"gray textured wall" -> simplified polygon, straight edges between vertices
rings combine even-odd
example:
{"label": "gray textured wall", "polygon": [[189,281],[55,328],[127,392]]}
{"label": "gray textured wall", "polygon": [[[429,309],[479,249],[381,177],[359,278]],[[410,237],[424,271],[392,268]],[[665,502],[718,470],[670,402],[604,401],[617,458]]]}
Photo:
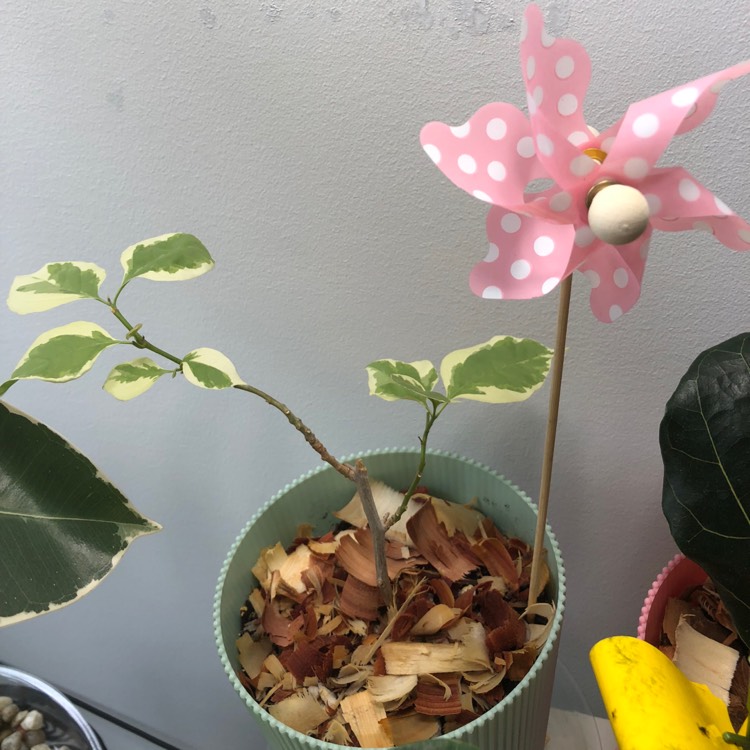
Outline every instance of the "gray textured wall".
{"label": "gray textured wall", "polygon": [[[475,299],[468,290],[467,272],[485,253],[484,206],[450,185],[426,159],[418,144],[419,128],[432,118],[458,123],[487,100],[524,101],[516,50],[523,3],[510,0],[308,0],[10,1],[4,11],[2,136],[4,161],[0,288],[49,261],[75,259],[99,262],[118,278],[120,250],[140,239],[170,231],[191,231],[203,239],[218,262],[211,275],[183,284],[133,283],[122,303],[153,339],[179,351],[210,345],[231,356],[243,377],[288,401],[338,453],[415,442],[420,419],[417,406],[387,404],[367,396],[363,365],[380,356],[439,359],[449,350],[504,333],[531,335],[552,345],[557,295],[524,303]],[[228,546],[254,509],[283,485],[317,464],[313,455],[277,414],[241,393],[201,393],[183,381],[164,382],[134,403],[117,403],[99,388],[117,354],[106,352],[93,373],[67,387],[33,382],[16,385],[8,400],[47,422],[87,453],[144,513],[165,525],[163,533],[140,541],[96,592],[71,608],[0,632],[0,657],[111,705],[196,748],[214,747],[217,722],[226,748],[251,746],[250,721],[221,670],[212,639],[211,608],[215,579]],[[664,403],[686,366],[702,348],[749,327],[750,256],[725,250],[707,234],[656,236],[640,303],[613,326],[599,324],[589,312],[585,279],[576,277],[551,514],[567,563],[571,588],[561,656],[594,702],[597,694],[587,661],[587,650],[600,636],[634,631],[644,591],[674,549],[659,510],[661,472],[656,433]],[[712,0],[687,6],[682,0],[548,0],[542,4],[552,31],[584,42],[595,65],[587,106],[589,122],[606,127],[631,102],[747,58],[750,16],[746,0]],[[536,496],[546,409],[546,391],[522,406],[455,408],[435,430],[434,445],[489,463]],[[750,214],[750,80],[728,86],[711,120],[672,146],[663,162],[683,163],[739,213]],[[0,369],[7,374],[39,331],[82,317],[108,324],[103,311],[71,307],[22,319],[0,309]]]}

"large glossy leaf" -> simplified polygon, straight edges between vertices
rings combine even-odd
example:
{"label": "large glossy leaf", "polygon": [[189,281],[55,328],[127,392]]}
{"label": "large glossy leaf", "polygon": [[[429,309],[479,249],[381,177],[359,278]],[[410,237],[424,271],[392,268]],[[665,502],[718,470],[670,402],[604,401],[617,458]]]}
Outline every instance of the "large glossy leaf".
{"label": "large glossy leaf", "polygon": [[38,379],[54,382],[65,382],[79,377],[88,371],[100,353],[110,346],[122,343],[112,337],[102,328],[93,322],[77,321],[50,330],[40,335],[22,357],[11,376],[12,379]]}
{"label": "large glossy leaf", "polygon": [[139,536],[157,531],[160,527],[140,514],[115,487],[108,482],[88,459],[46,426],[0,402],[0,627],[68,605],[90,591],[112,570],[132,541]]}
{"label": "large glossy leaf", "polygon": [[100,286],[106,275],[105,270],[93,263],[77,262],[48,263],[35,273],[23,276],[17,276],[14,280],[7,301],[8,307],[13,311],[20,314],[44,311],[75,300],[85,298],[97,299]]}
{"label": "large glossy leaf", "polygon": [[521,339],[508,336],[497,336],[482,344],[452,352],[442,360],[440,372],[449,400],[464,398],[493,403],[507,403],[525,400],[542,386],[549,371],[552,350],[531,339]]}
{"label": "large glossy leaf", "polygon": [[662,506],[673,536],[682,552],[702,567],[714,581],[745,643],[750,645],[750,333],[744,333],[703,352],[691,365],[668,402],[660,430],[660,443],[665,467]]}
{"label": "large glossy leaf", "polygon": [[432,391],[438,379],[437,373],[431,362],[425,360],[408,363],[390,359],[382,359],[370,363],[367,367],[368,379],[370,394],[374,395],[389,401],[402,400],[412,400],[424,404],[431,398],[435,400],[446,401],[445,397]]}
{"label": "large glossy leaf", "polygon": [[121,255],[121,264],[125,272],[123,284],[134,278],[139,277],[157,281],[175,281],[192,279],[213,269],[214,262],[205,246],[195,236],[184,233],[173,233],[152,238],[128,247]]}

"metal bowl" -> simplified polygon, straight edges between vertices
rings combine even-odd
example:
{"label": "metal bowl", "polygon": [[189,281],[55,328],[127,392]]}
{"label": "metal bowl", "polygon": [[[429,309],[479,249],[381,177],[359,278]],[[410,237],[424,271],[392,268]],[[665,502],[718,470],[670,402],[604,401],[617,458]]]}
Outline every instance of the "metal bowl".
{"label": "metal bowl", "polygon": [[53,749],[65,744],[71,750],[106,750],[100,739],[76,707],[59,691],[51,685],[34,676],[19,670],[8,667],[0,666],[0,696],[9,696],[23,710],[39,710],[45,718],[45,730],[48,743]]}

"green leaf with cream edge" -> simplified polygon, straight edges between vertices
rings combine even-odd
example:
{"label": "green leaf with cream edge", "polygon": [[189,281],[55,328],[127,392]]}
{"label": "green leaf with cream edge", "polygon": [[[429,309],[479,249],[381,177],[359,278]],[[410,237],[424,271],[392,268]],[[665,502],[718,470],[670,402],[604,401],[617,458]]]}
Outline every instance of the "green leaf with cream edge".
{"label": "green leaf with cream edge", "polygon": [[185,378],[192,384],[205,389],[224,389],[240,384],[244,384],[232,362],[227,357],[217,350],[209,348],[199,348],[189,353],[183,358],[182,367]]}
{"label": "green leaf with cream edge", "polygon": [[161,376],[171,371],[159,367],[152,359],[144,357],[115,366],[109,374],[103,386],[104,390],[117,399],[123,401],[129,400],[142,394],[151,388]]}
{"label": "green leaf with cream edge", "polygon": [[35,273],[16,277],[12,284],[7,301],[10,310],[19,314],[45,311],[79,299],[99,299],[99,289],[107,273],[96,264],[83,262],[58,262],[47,264]]}
{"label": "green leaf with cream edge", "polygon": [[370,393],[388,401],[405,400],[416,401],[426,406],[430,399],[441,402],[447,401],[445,396],[433,390],[438,379],[438,375],[432,363],[426,360],[408,363],[391,359],[382,359],[371,363],[366,367]]}
{"label": "green leaf with cream edge", "polygon": [[445,386],[447,398],[451,401],[462,398],[492,403],[511,403],[525,400],[542,386],[549,371],[553,351],[536,341],[508,336],[498,336],[482,344],[452,352],[442,360],[440,374]]}
{"label": "green leaf with cream edge", "polygon": [[127,248],[121,255],[121,264],[124,270],[123,286],[135,277],[140,277],[155,281],[179,281],[195,278],[211,270],[214,266],[214,261],[205,247],[195,236],[184,233],[172,233],[148,239]]}
{"label": "green leaf with cream edge", "polygon": [[48,331],[40,335],[21,359],[11,375],[12,380],[27,379],[39,379],[52,382],[65,382],[79,377],[89,370],[100,353],[110,346],[123,343],[111,337],[103,328],[92,322],[77,321]]}
{"label": "green leaf with cream edge", "polygon": [[0,588],[0,626],[18,622],[73,603],[94,588],[117,564],[128,547],[137,537],[158,531],[160,526],[141,515],[114,486],[106,480],[90,461],[51,429],[0,401],[0,568],[3,572]]}

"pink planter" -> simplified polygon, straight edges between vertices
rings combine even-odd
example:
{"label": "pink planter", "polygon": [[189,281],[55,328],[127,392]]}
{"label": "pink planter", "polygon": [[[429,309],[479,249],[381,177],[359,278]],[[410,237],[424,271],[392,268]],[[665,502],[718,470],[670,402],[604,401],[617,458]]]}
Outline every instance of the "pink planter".
{"label": "pink planter", "polygon": [[659,645],[661,637],[661,631],[666,605],[669,598],[681,596],[686,589],[704,583],[708,576],[699,566],[681,554],[677,554],[664,568],[653,583],[644,602],[641,612],[637,634],[638,638],[654,645]]}

